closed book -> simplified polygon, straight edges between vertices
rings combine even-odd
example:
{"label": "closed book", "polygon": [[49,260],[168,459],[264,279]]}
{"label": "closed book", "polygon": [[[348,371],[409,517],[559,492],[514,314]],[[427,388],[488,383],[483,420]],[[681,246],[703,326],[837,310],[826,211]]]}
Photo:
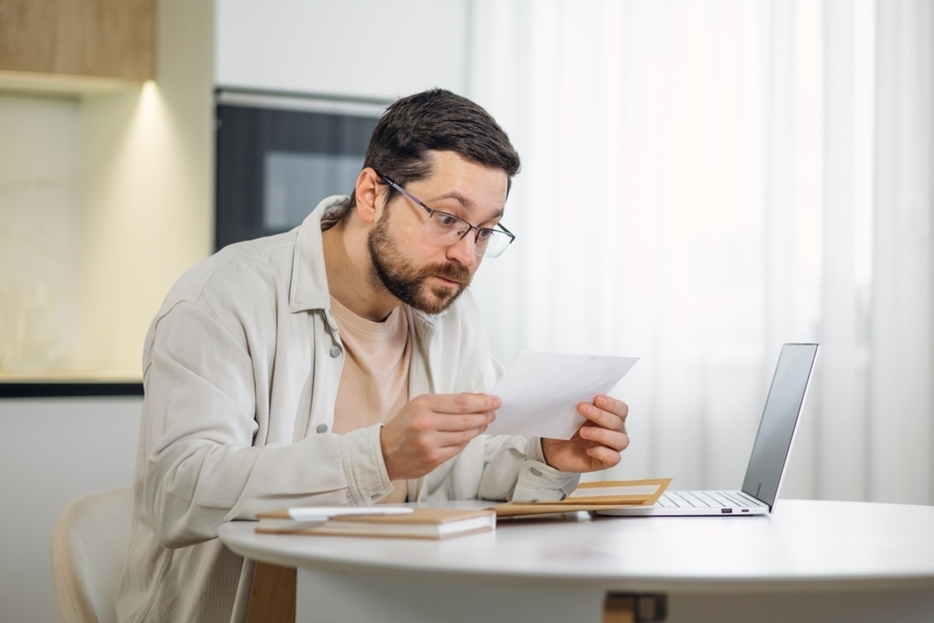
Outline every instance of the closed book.
{"label": "closed book", "polygon": [[259,521],[255,529],[257,533],[335,536],[389,537],[402,538],[440,539],[494,530],[496,525],[496,513],[487,509],[471,509],[415,507],[408,514],[376,514],[336,515],[321,521],[301,521],[287,518],[290,513],[281,511],[257,514]]}

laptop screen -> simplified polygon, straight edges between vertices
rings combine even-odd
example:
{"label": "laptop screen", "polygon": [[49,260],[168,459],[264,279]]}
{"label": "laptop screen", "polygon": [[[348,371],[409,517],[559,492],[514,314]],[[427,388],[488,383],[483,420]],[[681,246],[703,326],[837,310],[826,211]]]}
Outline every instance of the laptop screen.
{"label": "laptop screen", "polygon": [[817,352],[818,344],[785,344],[782,349],[765,405],[759,428],[748,465],[742,491],[766,503],[771,509],[777,496],[787,458]]}

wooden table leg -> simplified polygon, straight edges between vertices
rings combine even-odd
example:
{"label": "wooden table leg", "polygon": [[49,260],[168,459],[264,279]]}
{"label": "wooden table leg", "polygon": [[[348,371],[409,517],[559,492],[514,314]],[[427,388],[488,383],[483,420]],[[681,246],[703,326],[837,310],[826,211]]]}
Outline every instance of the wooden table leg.
{"label": "wooden table leg", "polygon": [[635,597],[628,595],[621,595],[608,593],[604,604],[603,623],[635,623]]}
{"label": "wooden table leg", "polygon": [[257,561],[255,566],[247,617],[247,623],[295,623],[296,611],[296,569],[274,565]]}
{"label": "wooden table leg", "polygon": [[667,600],[665,595],[657,594],[645,595],[622,593],[607,593],[604,604],[603,623],[636,623],[664,621],[667,617]]}

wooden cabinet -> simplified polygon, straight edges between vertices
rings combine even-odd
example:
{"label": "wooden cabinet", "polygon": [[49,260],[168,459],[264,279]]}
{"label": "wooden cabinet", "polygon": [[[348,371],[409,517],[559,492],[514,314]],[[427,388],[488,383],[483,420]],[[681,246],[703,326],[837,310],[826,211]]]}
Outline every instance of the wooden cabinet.
{"label": "wooden cabinet", "polygon": [[116,79],[128,81],[145,81],[154,78],[154,0],[0,0],[0,70]]}

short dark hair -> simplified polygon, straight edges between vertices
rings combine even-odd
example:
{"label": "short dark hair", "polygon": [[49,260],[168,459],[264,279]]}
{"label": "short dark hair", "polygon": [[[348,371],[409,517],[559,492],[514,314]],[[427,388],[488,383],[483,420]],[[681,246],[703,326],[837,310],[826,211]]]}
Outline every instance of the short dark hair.
{"label": "short dark hair", "polygon": [[[436,88],[399,99],[388,107],[377,124],[370,139],[363,166],[371,168],[401,185],[427,177],[432,173],[428,153],[432,151],[453,151],[468,160],[506,173],[511,186],[511,178],[518,173],[521,164],[518,154],[504,131],[487,111],[472,101],[447,90]],[[390,185],[387,196],[387,203],[398,193]],[[350,205],[355,205],[355,199],[352,195]]]}

